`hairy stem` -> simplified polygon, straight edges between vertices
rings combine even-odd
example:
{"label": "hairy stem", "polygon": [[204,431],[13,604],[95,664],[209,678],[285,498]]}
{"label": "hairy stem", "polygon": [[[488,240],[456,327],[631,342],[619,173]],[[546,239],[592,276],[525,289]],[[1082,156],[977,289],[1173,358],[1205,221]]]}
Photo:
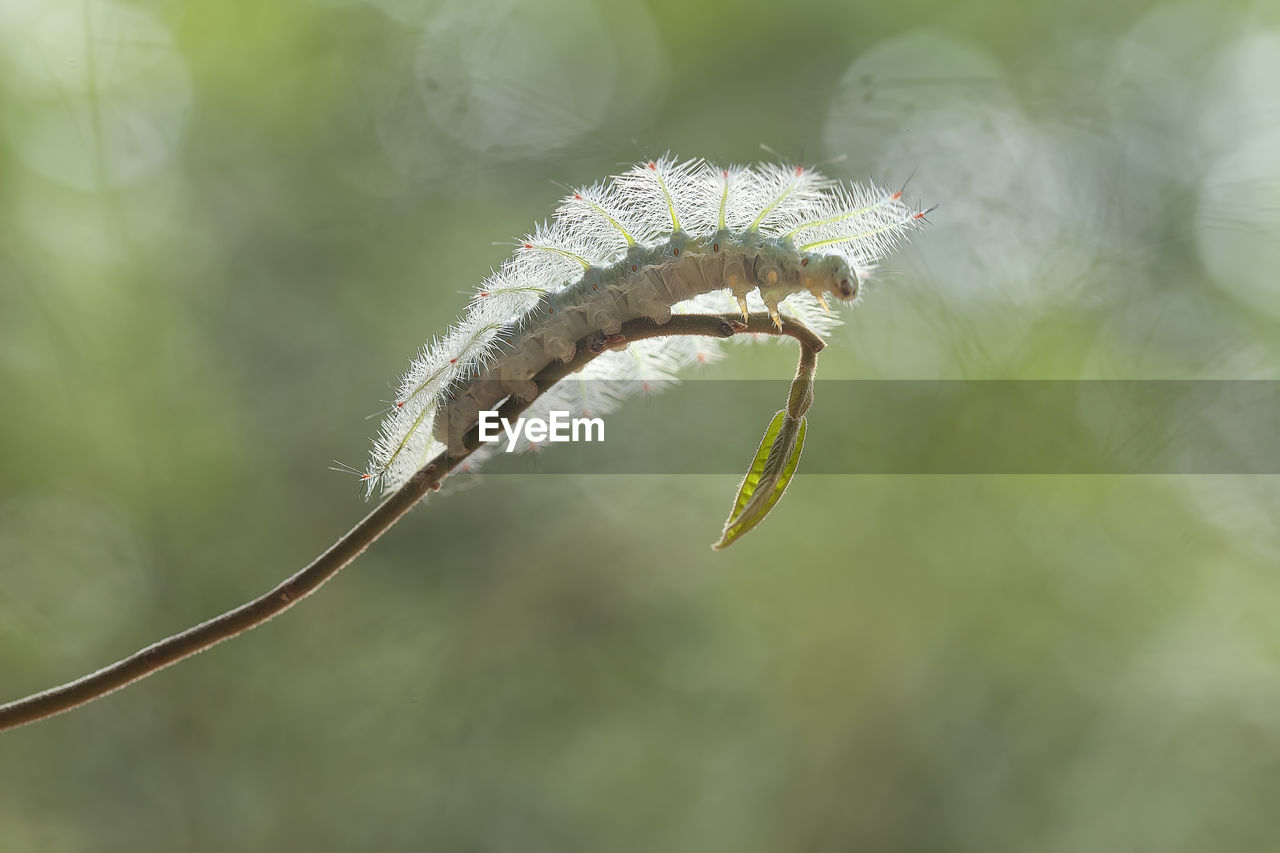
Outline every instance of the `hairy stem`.
{"label": "hairy stem", "polygon": [[[83,705],[267,621],[315,591],[358,556],[411,509],[429,491],[433,489],[480,444],[478,429],[472,429],[464,439],[466,454],[450,457],[447,450],[417,472],[400,488],[311,563],[263,595],[229,611],[144,648],[108,666],[70,682],[0,706],[0,730],[18,727]],[[742,333],[786,335],[796,339],[802,346],[802,369],[824,345],[822,339],[800,323],[786,318],[780,330],[766,314],[751,315],[746,321],[717,315],[676,314],[663,326],[643,318],[624,323],[619,334],[606,339],[611,347],[649,338],[676,335],[694,335],[725,338]],[[533,377],[541,393],[603,352],[600,340],[589,338],[580,341],[574,358],[566,363],[553,362]],[[508,399],[499,410],[501,417],[514,418],[534,401]]]}

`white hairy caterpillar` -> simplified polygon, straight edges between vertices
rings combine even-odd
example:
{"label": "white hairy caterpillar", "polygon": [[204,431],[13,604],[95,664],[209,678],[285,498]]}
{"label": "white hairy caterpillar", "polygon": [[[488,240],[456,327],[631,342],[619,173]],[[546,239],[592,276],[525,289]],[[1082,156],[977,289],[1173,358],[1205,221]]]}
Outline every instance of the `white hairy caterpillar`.
{"label": "white hairy caterpillar", "polygon": [[643,317],[662,325],[675,313],[722,313],[766,309],[780,329],[782,313],[823,334],[834,325],[824,293],[850,303],[858,297],[860,279],[928,213],[906,205],[900,191],[833,181],[809,167],[766,164],[720,168],[699,159],[681,162],[666,157],[641,163],[619,176],[569,193],[553,217],[517,243],[516,252],[479,286],[465,315],[444,335],[427,343],[401,379],[396,399],[382,424],[363,478],[369,493],[394,491],[438,454],[465,455],[460,438],[476,425],[480,411],[491,410],[508,397],[535,401],[529,413],[536,417],[557,408],[601,414],[615,408],[626,384],[584,381],[638,379],[650,383],[671,379],[683,365],[710,361],[718,355],[718,343],[711,339],[672,337],[636,341],[623,351],[607,351],[539,396],[533,377],[549,363],[573,359],[577,342],[594,334],[604,347],[626,321]]}

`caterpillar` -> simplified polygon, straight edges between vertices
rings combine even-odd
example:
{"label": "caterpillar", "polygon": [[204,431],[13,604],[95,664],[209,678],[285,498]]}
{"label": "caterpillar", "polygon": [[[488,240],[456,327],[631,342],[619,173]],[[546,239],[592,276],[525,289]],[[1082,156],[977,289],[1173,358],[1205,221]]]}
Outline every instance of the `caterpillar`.
{"label": "caterpillar", "polygon": [[539,396],[532,377],[552,362],[573,359],[576,342],[591,334],[613,335],[629,320],[643,318],[666,324],[674,313],[767,310],[780,329],[783,313],[826,335],[835,323],[826,295],[848,304],[858,299],[861,281],[929,211],[908,206],[901,191],[831,180],[811,167],[770,163],[719,168],[701,159],[682,161],[668,156],[639,163],[619,176],[568,192],[552,218],[516,242],[514,254],[478,286],[465,314],[445,334],[426,343],[403,376],[378,434],[363,479],[369,494],[394,491],[438,453],[463,454],[461,437],[477,424],[479,414],[510,397],[534,401],[531,415],[559,408],[602,414],[618,405],[627,383],[588,381],[635,379],[649,387],[671,379],[683,365],[713,361],[719,354],[717,340],[670,337],[638,341],[621,351],[607,351]]}

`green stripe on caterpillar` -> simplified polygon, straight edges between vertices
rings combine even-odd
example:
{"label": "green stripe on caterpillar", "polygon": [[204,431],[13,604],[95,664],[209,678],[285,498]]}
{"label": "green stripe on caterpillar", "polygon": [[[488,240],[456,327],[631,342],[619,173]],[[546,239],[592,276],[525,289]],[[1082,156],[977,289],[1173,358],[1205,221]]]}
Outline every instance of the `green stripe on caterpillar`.
{"label": "green stripe on caterpillar", "polygon": [[778,326],[786,315],[823,334],[834,325],[826,295],[852,303],[862,278],[928,213],[906,205],[901,193],[866,185],[837,183],[811,168],[767,163],[749,167],[715,167],[702,160],[679,161],[666,157],[640,163],[622,175],[568,193],[551,219],[517,242],[514,254],[479,286],[464,316],[446,334],[425,346],[402,378],[393,406],[383,421],[364,475],[369,493],[393,491],[441,451],[462,455],[461,437],[476,426],[479,411],[494,409],[505,398],[535,399],[529,414],[536,416],[572,398],[574,407],[604,414],[618,404],[615,392],[601,393],[599,379],[667,380],[688,362],[712,360],[717,354],[715,341],[656,338],[636,342],[623,352],[604,352],[578,373],[539,395],[531,379],[550,363],[572,360],[577,342],[593,334],[612,335],[627,321],[643,317],[661,325],[678,313],[767,311]]}

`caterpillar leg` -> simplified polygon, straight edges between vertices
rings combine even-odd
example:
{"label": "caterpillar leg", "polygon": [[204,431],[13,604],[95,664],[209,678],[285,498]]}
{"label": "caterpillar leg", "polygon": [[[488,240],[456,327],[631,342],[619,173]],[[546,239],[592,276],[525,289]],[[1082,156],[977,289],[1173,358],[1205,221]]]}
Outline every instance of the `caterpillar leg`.
{"label": "caterpillar leg", "polygon": [[538,396],[538,388],[527,370],[521,365],[509,364],[501,367],[498,372],[498,380],[503,393],[517,397],[523,400],[530,401]]}
{"label": "caterpillar leg", "polygon": [[737,302],[743,318],[744,322],[749,320],[749,312],[747,302],[745,295],[737,295]]}
{"label": "caterpillar leg", "polygon": [[547,335],[543,341],[543,350],[546,355],[563,363],[570,361],[576,353],[576,342],[557,336]]}
{"label": "caterpillar leg", "polygon": [[769,314],[776,328],[781,331],[783,327],[783,323],[776,306],[774,306],[769,308]]}

